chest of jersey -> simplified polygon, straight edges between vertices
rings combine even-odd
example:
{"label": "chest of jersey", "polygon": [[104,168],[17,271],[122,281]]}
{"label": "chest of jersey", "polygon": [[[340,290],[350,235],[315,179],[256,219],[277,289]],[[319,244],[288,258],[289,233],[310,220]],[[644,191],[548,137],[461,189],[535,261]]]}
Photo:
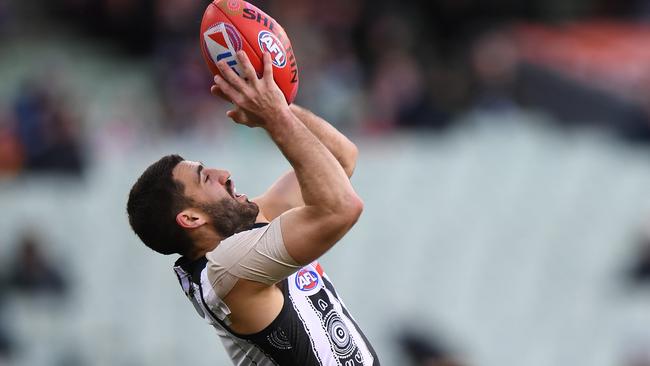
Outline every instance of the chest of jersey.
{"label": "chest of jersey", "polygon": [[229,310],[222,301],[214,296],[214,291],[209,288],[209,281],[195,281],[191,275],[178,276],[185,293],[194,306],[198,314],[214,326],[223,344],[235,365],[327,365],[353,366],[358,365],[379,365],[375,352],[339,297],[333,285],[318,263],[315,262],[302,268],[288,277],[280,283],[284,297],[283,308],[275,320],[261,332],[251,335],[238,335],[229,329]]}

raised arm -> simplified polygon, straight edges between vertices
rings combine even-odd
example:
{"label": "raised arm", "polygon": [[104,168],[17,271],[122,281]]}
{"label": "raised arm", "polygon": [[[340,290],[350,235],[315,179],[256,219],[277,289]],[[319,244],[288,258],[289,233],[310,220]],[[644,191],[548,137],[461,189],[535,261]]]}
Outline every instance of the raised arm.
{"label": "raised arm", "polygon": [[[347,176],[351,177],[355,169],[358,152],[356,145],[334,127],[322,118],[302,107],[292,104],[290,107],[291,111],[318,139],[334,156],[343,168]],[[259,206],[265,217],[271,220],[292,208],[303,206],[304,202],[301,195],[300,188],[295,172],[292,170],[285,173],[278,179],[260,196],[253,199]]]}
{"label": "raised arm", "polygon": [[281,92],[273,80],[271,63],[269,54],[264,55],[264,76],[259,80],[245,53],[239,52],[238,56],[243,65],[247,80],[240,78],[226,65],[222,62],[218,64],[224,78],[215,77],[216,87],[236,105],[236,109],[227,113],[235,122],[254,127],[264,128],[292,166],[299,185],[304,206],[295,208],[284,213],[281,218],[282,232],[286,249],[297,262],[304,264],[309,263],[319,257],[332,246],[352,227],[361,213],[363,205],[361,200],[354,191],[348,178],[341,164],[328,149],[292,111],[286,103]]}

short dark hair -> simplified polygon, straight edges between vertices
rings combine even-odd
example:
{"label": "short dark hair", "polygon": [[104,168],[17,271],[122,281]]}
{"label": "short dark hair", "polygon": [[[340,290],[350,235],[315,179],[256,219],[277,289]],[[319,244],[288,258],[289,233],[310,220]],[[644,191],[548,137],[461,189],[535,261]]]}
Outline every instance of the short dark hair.
{"label": "short dark hair", "polygon": [[192,201],[184,195],[184,185],[173,178],[172,171],[184,159],[178,155],[167,155],[148,167],[133,186],[129,194],[127,205],[127,213],[131,227],[145,245],[157,252],[165,255],[177,253],[183,255],[188,254],[193,247],[193,243],[187,232],[176,223],[176,214],[191,205]]}

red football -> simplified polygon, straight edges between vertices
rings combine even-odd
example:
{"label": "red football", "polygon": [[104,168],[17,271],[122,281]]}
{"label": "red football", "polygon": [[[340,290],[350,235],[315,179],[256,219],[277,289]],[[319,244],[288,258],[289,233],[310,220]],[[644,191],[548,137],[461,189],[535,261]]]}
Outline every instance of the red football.
{"label": "red football", "polygon": [[299,81],[297,64],[290,41],[283,28],[275,20],[259,9],[245,1],[239,0],[214,0],[205,10],[201,26],[201,48],[204,59],[213,75],[219,73],[215,63],[224,60],[239,75],[243,75],[240,63],[236,56],[236,52],[243,49],[246,53],[259,76],[263,71],[262,52],[269,52],[272,57],[274,79],[282,91],[288,103],[293,102],[298,90]]}

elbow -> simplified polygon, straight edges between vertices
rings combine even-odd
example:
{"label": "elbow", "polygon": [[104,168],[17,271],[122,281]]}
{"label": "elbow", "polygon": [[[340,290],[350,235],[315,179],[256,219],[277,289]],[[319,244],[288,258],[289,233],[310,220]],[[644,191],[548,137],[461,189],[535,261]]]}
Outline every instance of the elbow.
{"label": "elbow", "polygon": [[360,197],[359,198],[356,194],[348,200],[344,206],[341,211],[341,215],[345,221],[350,227],[356,223],[360,217],[362,213],[364,208],[364,204]]}
{"label": "elbow", "polygon": [[353,214],[355,217],[355,223],[361,215],[363,211],[364,207],[364,203],[360,197],[356,196],[354,201],[352,210]]}

